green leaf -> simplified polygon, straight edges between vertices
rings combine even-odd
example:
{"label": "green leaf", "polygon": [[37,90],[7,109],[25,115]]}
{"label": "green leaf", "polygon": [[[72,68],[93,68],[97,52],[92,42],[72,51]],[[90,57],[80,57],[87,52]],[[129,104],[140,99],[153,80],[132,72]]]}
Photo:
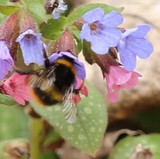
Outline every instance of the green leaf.
{"label": "green leaf", "polygon": [[[160,150],[159,152],[160,144],[160,134],[151,134],[149,135],[143,135],[135,137],[128,137],[124,139],[117,143],[117,144],[112,151],[110,155],[109,159],[131,159],[129,158],[137,159],[138,157],[137,158],[133,158],[134,154],[136,157],[136,150],[137,148],[137,152],[141,150],[141,155],[144,153],[143,155],[146,157],[141,157],[141,159],[149,158],[148,156],[147,158],[145,155],[149,155],[153,156],[151,157],[150,158],[159,159],[160,159]],[[150,153],[149,154],[145,153],[146,152]],[[138,148],[139,145],[139,150]]]}
{"label": "green leaf", "polygon": [[68,23],[72,23],[73,22],[77,19],[82,17],[85,13],[91,10],[99,7],[103,9],[105,9],[103,10],[107,13],[113,10],[115,10],[119,12],[123,11],[122,10],[122,8],[118,8],[110,6],[106,4],[98,3],[94,3],[96,4],[92,4],[82,5],[74,10],[74,11],[69,14],[68,19]]}
{"label": "green leaf", "polygon": [[62,17],[57,20],[50,19],[47,23],[44,23],[40,26],[40,30],[43,36],[44,37],[48,39],[57,40],[63,32],[64,31],[67,20],[66,17]]}
{"label": "green leaf", "polygon": [[[27,115],[23,112],[23,108],[17,105],[18,106],[6,107],[0,105],[0,141],[7,139],[9,139],[23,137],[27,138],[29,133],[27,127],[28,123],[28,119]],[[1,100],[1,96],[0,98]]]}
{"label": "green leaf", "polygon": [[0,4],[7,4],[9,0],[0,0]]}
{"label": "green leaf", "polygon": [[88,153],[94,156],[97,150],[101,144],[103,137],[107,124],[106,114],[106,110],[103,98],[100,94],[94,87],[89,84],[87,84],[89,92],[89,96],[82,99],[82,100],[78,105],[78,112],[77,121],[73,124],[68,124],[64,117],[64,113],[62,111],[61,106],[45,107],[41,106],[34,101],[30,102],[35,110],[43,117],[53,125],[56,130],[60,133],[60,135],[72,145],[87,153]]}
{"label": "green leaf", "polygon": [[40,23],[46,21],[47,21],[48,17],[46,14],[46,12],[44,6],[44,0],[33,0],[35,1],[31,0],[24,0],[26,4],[28,11],[31,12],[33,17]]}
{"label": "green leaf", "polygon": [[14,99],[9,96],[5,94],[1,94],[0,92],[0,106],[4,105],[7,106],[12,106],[16,104],[17,103],[13,100]]}
{"label": "green leaf", "polygon": [[24,151],[24,154],[20,154],[25,156],[26,155],[25,153],[29,154],[27,153],[29,153],[27,149],[25,149],[25,146],[28,147],[28,141],[25,139],[13,139],[11,140],[6,140],[2,142],[0,142],[0,159],[11,159],[11,155],[13,154],[17,154],[16,152],[18,149],[17,148]]}
{"label": "green leaf", "polygon": [[3,15],[8,15],[12,14],[20,9],[18,8],[20,7],[8,5],[0,5],[0,13],[5,14]]}
{"label": "green leaf", "polygon": [[74,26],[70,26],[69,28],[71,31],[76,41],[76,52],[79,53],[82,51],[83,43],[83,41],[79,38],[80,36],[80,31]]}
{"label": "green leaf", "polygon": [[39,159],[60,159],[58,155],[54,152],[44,152],[41,154],[41,158]]}

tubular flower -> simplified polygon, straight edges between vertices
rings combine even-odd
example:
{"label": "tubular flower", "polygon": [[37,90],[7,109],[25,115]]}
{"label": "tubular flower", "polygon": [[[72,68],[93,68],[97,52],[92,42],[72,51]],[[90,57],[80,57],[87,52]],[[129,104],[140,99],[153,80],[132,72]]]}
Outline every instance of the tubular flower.
{"label": "tubular flower", "polygon": [[118,99],[118,93],[120,89],[125,88],[130,89],[134,87],[138,84],[138,77],[141,77],[141,75],[136,72],[132,71],[129,71],[119,66],[112,66],[111,64],[109,71],[109,73],[106,73],[104,74],[106,78],[107,84],[108,95],[109,99],[113,102],[116,102]]}
{"label": "tubular flower", "polygon": [[29,29],[27,30],[20,35],[19,36],[16,41],[20,43],[20,45],[22,52],[25,64],[28,65],[31,63],[36,63],[40,65],[43,65],[44,64],[43,53],[43,44],[41,40],[41,35],[39,32],[38,34],[33,31],[32,29]]}
{"label": "tubular flower", "polygon": [[105,14],[104,10],[100,8],[96,8],[84,14],[83,18],[86,22],[82,27],[81,33],[80,34],[80,38],[85,40],[91,43],[91,48],[95,53],[100,54],[104,54],[108,53],[109,48],[117,46],[118,43],[121,38],[121,33],[118,28],[116,28],[118,25],[122,23],[123,19],[122,15],[119,13],[115,11],[111,11],[110,13],[106,14]]}
{"label": "tubular flower", "polygon": [[12,71],[12,67],[14,64],[14,62],[10,54],[9,50],[5,41],[4,40],[0,40],[0,69],[1,67],[0,76],[0,80],[2,80],[8,73],[8,72]]}
{"label": "tubular flower", "polygon": [[64,4],[63,0],[57,0],[59,1],[55,0],[54,1],[53,3],[52,1],[53,7],[55,4],[55,7],[52,12],[52,18],[55,19],[59,19],[62,13],[63,13],[67,10],[68,6]]}
{"label": "tubular flower", "polygon": [[147,25],[140,25],[135,28],[131,29],[129,29],[125,30],[122,35],[122,38],[119,43],[117,47],[118,51],[120,54],[120,59],[122,63],[126,69],[131,71],[132,70],[136,67],[136,56],[143,59],[147,58],[153,51],[153,47],[151,43],[147,40],[145,38],[146,34],[150,31],[151,27]]}
{"label": "tubular flower", "polygon": [[31,96],[30,96],[28,88],[26,84],[26,81],[27,75],[21,75],[17,73],[14,73],[12,76],[5,81],[4,81],[2,86],[1,84],[1,89],[2,89],[4,93],[9,95],[18,103],[22,105],[25,105],[25,101],[27,101],[31,100]]}

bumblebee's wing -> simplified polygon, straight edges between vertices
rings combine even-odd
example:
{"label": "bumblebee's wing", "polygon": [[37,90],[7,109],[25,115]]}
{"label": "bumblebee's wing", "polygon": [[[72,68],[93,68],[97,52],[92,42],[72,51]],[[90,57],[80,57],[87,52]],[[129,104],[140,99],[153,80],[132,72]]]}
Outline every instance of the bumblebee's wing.
{"label": "bumblebee's wing", "polygon": [[40,77],[36,76],[38,75],[34,75],[30,78],[29,83],[29,85],[32,87],[37,87],[41,89],[42,90],[44,90],[52,86],[54,81],[50,79],[48,79],[42,76]]}
{"label": "bumblebee's wing", "polygon": [[63,110],[65,117],[65,118],[69,124],[70,122],[71,124],[75,122],[77,117],[78,109],[77,105],[71,101],[71,100],[73,93],[73,88],[69,89],[71,90],[68,90],[64,97],[62,105],[63,105]]}
{"label": "bumblebee's wing", "polygon": [[52,86],[53,86],[53,84],[55,81],[55,75],[54,71],[55,67],[51,67],[53,68],[49,70],[46,71],[48,72],[46,72],[42,70],[40,71],[36,74],[31,76],[29,80],[29,85],[33,87],[37,87],[41,89],[42,90],[44,90]]}
{"label": "bumblebee's wing", "polygon": [[65,118],[67,121],[67,122],[72,124],[73,123],[76,121],[77,114],[78,110],[76,104],[71,102],[71,101],[68,100],[64,102],[63,105],[63,110],[65,117]]}

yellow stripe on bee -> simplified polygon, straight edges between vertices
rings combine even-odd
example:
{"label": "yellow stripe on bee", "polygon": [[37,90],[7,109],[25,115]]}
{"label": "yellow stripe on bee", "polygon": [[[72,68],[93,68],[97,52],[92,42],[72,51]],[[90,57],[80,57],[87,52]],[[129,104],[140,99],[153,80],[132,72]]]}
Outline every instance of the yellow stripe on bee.
{"label": "yellow stripe on bee", "polygon": [[63,94],[60,92],[54,87],[55,88],[51,87],[45,90],[45,91],[50,97],[52,99],[56,101],[61,101],[63,97]]}
{"label": "yellow stripe on bee", "polygon": [[65,65],[66,67],[70,68],[73,74],[75,75],[76,73],[76,71],[74,67],[73,68],[73,63],[64,59],[58,59],[57,62],[59,64]]}
{"label": "yellow stripe on bee", "polygon": [[[61,102],[63,97],[63,93],[62,95],[55,87],[54,89],[52,88],[48,89],[47,88],[44,92],[49,95],[50,98],[54,100],[53,101]],[[34,100],[35,99],[40,105],[44,106],[42,105],[46,105],[45,101],[42,100],[41,96],[38,96],[35,92],[33,88],[29,90],[31,91],[30,92]]]}
{"label": "yellow stripe on bee", "polygon": [[55,90],[51,92],[51,98],[57,101],[61,102],[62,98],[63,98],[63,94],[58,91],[59,90]]}
{"label": "yellow stripe on bee", "polygon": [[45,105],[45,104],[39,95],[38,97],[36,93],[35,95],[35,92],[33,88],[29,90],[31,91],[30,92],[34,100],[35,99],[41,106]]}

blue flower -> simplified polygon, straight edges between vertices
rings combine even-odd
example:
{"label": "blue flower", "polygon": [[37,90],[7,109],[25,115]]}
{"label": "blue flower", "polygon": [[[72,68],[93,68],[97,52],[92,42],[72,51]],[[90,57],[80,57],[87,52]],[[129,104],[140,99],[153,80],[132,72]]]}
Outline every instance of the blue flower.
{"label": "blue flower", "polygon": [[65,58],[63,59],[70,58],[73,60],[74,67],[76,71],[76,77],[84,81],[86,74],[84,66],[84,64],[78,60],[78,58],[69,52],[61,52],[57,53],[53,53],[49,58],[50,63],[51,62],[55,61],[60,58]]}
{"label": "blue flower", "polygon": [[0,69],[1,67],[0,76],[0,80],[2,80],[11,70],[12,72],[12,67],[14,64],[14,62],[11,56],[7,45],[5,41],[4,40],[0,40]]}
{"label": "blue flower", "polygon": [[41,35],[40,33],[36,33],[31,29],[29,29],[27,30],[20,35],[19,36],[16,41],[20,43],[20,45],[22,52],[25,64],[28,65],[31,63],[36,63],[40,65],[44,65],[43,53],[43,49],[44,45],[42,41],[41,40]]}
{"label": "blue flower", "polygon": [[120,59],[125,68],[130,71],[134,69],[136,66],[136,56],[137,56],[142,59],[144,59],[148,57],[153,51],[153,47],[151,43],[147,40],[145,38],[146,34],[150,31],[151,27],[148,25],[140,25],[135,28],[131,29],[129,29],[125,30],[122,35],[122,38],[119,43],[117,47],[118,51],[120,54]]}
{"label": "blue flower", "polygon": [[80,34],[80,38],[85,40],[91,43],[91,48],[95,53],[100,54],[104,54],[108,53],[108,49],[111,47],[113,47],[117,46],[118,43],[121,38],[121,33],[117,27],[117,25],[121,24],[123,20],[123,18],[121,14],[115,11],[111,11],[110,13],[106,14],[105,13],[101,8],[96,8],[84,14],[83,18],[86,22],[83,26]]}
{"label": "blue flower", "polygon": [[[68,8],[68,6],[64,4],[63,0],[59,0],[58,5],[58,6],[53,9],[52,14],[52,18],[55,19],[59,19],[62,13],[64,13]],[[58,3],[56,1],[53,3]]]}

